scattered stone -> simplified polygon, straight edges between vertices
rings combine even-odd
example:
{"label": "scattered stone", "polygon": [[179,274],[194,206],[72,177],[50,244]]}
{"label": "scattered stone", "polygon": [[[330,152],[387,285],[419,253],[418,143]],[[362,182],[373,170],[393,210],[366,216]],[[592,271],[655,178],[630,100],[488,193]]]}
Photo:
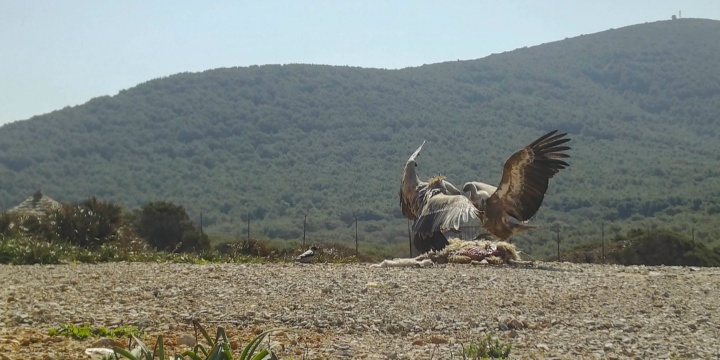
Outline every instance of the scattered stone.
{"label": "scattered stone", "polygon": [[[510,358],[717,358],[720,350],[715,338],[719,324],[712,310],[720,308],[720,297],[714,296],[720,269],[706,268],[690,270],[680,267],[631,267],[560,263],[529,265],[524,268],[446,264],[426,268],[373,268],[363,264],[320,264],[302,269],[286,264],[187,264],[113,263],[22,267],[0,265],[0,298],[6,301],[0,316],[0,354],[12,354],[13,358],[61,359],[67,354],[79,359],[95,340],[79,341],[63,336],[47,336],[47,330],[60,324],[89,324],[111,328],[134,324],[146,325],[145,343],[152,348],[158,335],[164,335],[166,352],[181,353],[196,343],[191,319],[197,319],[213,338],[218,326],[224,327],[236,352],[264,329],[287,329],[269,335],[260,346],[271,346],[281,358],[336,359],[405,359],[440,358],[457,350],[459,345],[476,344],[488,334],[513,347]],[[88,301],[87,295],[104,291],[118,296]],[[127,347],[127,338],[119,340]]]}
{"label": "scattered stone", "polygon": [[512,319],[507,323],[507,327],[510,329],[514,329],[517,330],[525,328],[525,324],[522,322],[516,319]]}
{"label": "scattered stone", "polygon": [[182,334],[178,336],[176,341],[178,345],[184,345],[190,347],[194,347],[196,344],[196,340],[194,336],[192,335],[186,334]]}
{"label": "scattered stone", "polygon": [[94,359],[99,359],[105,357],[103,356],[113,355],[114,353],[115,352],[111,349],[107,348],[88,348],[84,350],[84,353]]}
{"label": "scattered stone", "polygon": [[450,342],[444,337],[440,336],[432,336],[427,342],[434,344],[446,344]]}
{"label": "scattered stone", "polygon": [[91,345],[92,348],[102,348],[125,347],[124,343],[114,339],[106,338],[100,338],[100,339],[93,341]]}

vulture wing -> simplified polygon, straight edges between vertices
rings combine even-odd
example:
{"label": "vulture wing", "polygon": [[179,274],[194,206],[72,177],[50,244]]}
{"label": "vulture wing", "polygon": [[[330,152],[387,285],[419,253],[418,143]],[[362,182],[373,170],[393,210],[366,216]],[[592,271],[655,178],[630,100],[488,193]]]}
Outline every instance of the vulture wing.
{"label": "vulture wing", "polygon": [[[548,181],[557,173],[569,165],[561,159],[570,157],[563,151],[570,150],[568,146],[562,145],[569,141],[565,133],[556,134],[556,130],[544,135],[511,156],[505,163],[502,178],[497,190],[488,200],[486,207],[486,216],[502,216],[509,215],[520,221],[525,221],[535,215],[541,205],[548,187]],[[499,219],[489,219],[492,224]]]}
{"label": "vulture wing", "polygon": [[463,195],[463,192],[461,191],[451,183],[445,180],[442,180],[442,183],[443,193],[451,195]]}
{"label": "vulture wing", "polygon": [[412,240],[416,249],[422,253],[432,250],[440,250],[447,246],[448,241],[442,232],[452,230],[459,231],[462,224],[473,219],[477,219],[477,211],[470,201],[464,195],[450,195],[443,193],[443,190],[435,188],[422,190],[420,194],[422,201],[422,211],[413,225],[412,231],[413,235]]}

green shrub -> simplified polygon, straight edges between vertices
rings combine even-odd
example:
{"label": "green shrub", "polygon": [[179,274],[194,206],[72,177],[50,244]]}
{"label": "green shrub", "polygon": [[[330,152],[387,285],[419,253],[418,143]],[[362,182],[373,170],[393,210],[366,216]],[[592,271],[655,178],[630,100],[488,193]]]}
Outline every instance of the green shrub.
{"label": "green shrub", "polygon": [[194,252],[206,250],[210,248],[209,238],[198,229],[195,226],[182,206],[163,201],[150,202],[141,208],[136,225],[136,230],[139,235],[146,240],[148,244],[158,250],[173,252]]}
{"label": "green shrub", "polygon": [[17,265],[32,264],[56,264],[60,263],[63,256],[67,251],[64,245],[51,243],[44,240],[20,236],[10,238],[4,237],[0,241],[0,263]]}
{"label": "green shrub", "polygon": [[0,234],[7,237],[28,236],[32,236],[50,240],[54,238],[55,230],[55,222],[47,216],[32,213],[8,212],[0,215]]}
{"label": "green shrub", "polygon": [[665,265],[688,266],[720,266],[720,257],[705,246],[705,244],[692,240],[678,233],[668,230],[656,230],[646,233],[635,234],[635,238],[630,238],[630,244],[625,249],[623,253],[623,263],[627,265]]}
{"label": "green shrub", "polygon": [[77,262],[90,263],[117,261],[169,261],[167,254],[151,252],[143,250],[138,251],[119,246],[114,243],[104,244],[95,249],[89,249],[61,242],[50,242],[32,237],[23,236],[7,237],[3,235],[0,238],[0,263],[17,265],[34,264],[52,264]]}
{"label": "green shrub", "polygon": [[9,237],[25,236],[50,242],[62,242],[93,249],[107,243],[130,244],[139,240],[132,230],[124,225],[122,214],[122,208],[109,202],[98,201],[94,196],[78,204],[63,205],[58,209],[52,211],[45,215],[41,215],[29,213],[3,213],[0,217],[0,234]]}
{"label": "green shrub", "polygon": [[94,248],[117,239],[117,230],[123,225],[122,212],[122,208],[109,202],[98,201],[94,196],[81,203],[70,205],[63,205],[62,208],[50,215],[50,219],[55,223],[55,229],[54,236],[52,240],[56,239],[87,248]]}
{"label": "green shrub", "polygon": [[500,340],[492,338],[491,334],[485,334],[487,335],[476,344],[471,344],[467,346],[463,346],[461,355],[463,359],[505,359],[509,357],[512,348],[512,344],[507,344],[500,342]]}
{"label": "green shrub", "polygon": [[[231,344],[223,327],[218,327],[214,340],[199,323],[198,321],[192,320],[196,331],[196,344],[192,350],[185,351],[180,355],[173,356],[172,359],[180,359],[189,358],[195,360],[199,360],[203,359],[210,360],[252,360],[279,359],[272,349],[261,349],[260,346],[267,335],[278,330],[267,330],[258,335],[254,338],[244,347],[239,355],[232,353]],[[158,336],[154,349],[152,350],[137,336],[133,334],[131,338],[135,345],[131,351],[118,347],[113,348],[115,355],[132,360],[143,360],[166,359],[163,336]],[[203,345],[198,337],[198,332],[205,342]]]}
{"label": "green shrub", "polygon": [[[637,229],[632,229],[625,236],[617,234],[610,242],[605,242],[605,262],[627,265],[644,265],[653,266],[657,265],[680,266],[720,266],[720,247],[711,250],[702,242],[694,241],[679,233],[665,229],[653,230],[648,232]],[[573,262],[592,262],[597,263],[602,262],[601,243],[579,246],[567,253],[565,258]]]}
{"label": "green shrub", "polygon": [[266,240],[251,238],[249,239],[245,238],[219,244],[214,248],[222,255],[233,257],[240,255],[263,257],[270,257],[278,254],[278,249],[272,245]]}
{"label": "green shrub", "polygon": [[82,340],[93,337],[104,337],[115,338],[133,335],[141,336],[145,333],[134,326],[125,326],[117,328],[109,329],[103,326],[92,326],[88,323],[77,325],[69,323],[52,328],[48,331],[48,335],[53,336],[57,336],[55,335],[70,337],[77,340]]}
{"label": "green shrub", "polygon": [[6,212],[1,214],[0,215],[0,235],[3,235],[5,237],[13,237],[21,235],[23,231],[21,230],[24,220],[22,215],[18,213],[10,212]]}

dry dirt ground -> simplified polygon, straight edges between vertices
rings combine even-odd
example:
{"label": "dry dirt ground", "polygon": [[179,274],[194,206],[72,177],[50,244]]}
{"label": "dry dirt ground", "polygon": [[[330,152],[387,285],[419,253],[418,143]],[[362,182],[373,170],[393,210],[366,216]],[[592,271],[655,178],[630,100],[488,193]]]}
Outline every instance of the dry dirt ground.
{"label": "dry dirt ground", "polygon": [[147,329],[146,342],[151,343],[162,333],[173,354],[184,351],[193,334],[191,319],[198,319],[210,332],[223,325],[235,344],[246,344],[255,332],[273,328],[284,328],[269,339],[283,359],[461,359],[461,347],[476,342],[488,333],[512,346],[511,358],[608,359],[720,359],[720,268],[636,267],[543,263],[528,267],[461,265],[438,265],[428,268],[378,268],[363,264],[261,264],[257,265],[223,264],[200,265],[145,263],[114,263],[96,265],[0,266],[0,359],[90,359],[83,352],[99,339],[80,341],[46,334],[50,328],[67,323],[89,323],[110,328],[132,324]]}

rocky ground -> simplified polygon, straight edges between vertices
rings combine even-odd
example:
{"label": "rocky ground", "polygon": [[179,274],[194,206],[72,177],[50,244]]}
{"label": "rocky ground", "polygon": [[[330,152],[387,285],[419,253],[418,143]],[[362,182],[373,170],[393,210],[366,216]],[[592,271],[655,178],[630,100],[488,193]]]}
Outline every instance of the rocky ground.
{"label": "rocky ground", "polygon": [[81,341],[47,335],[48,329],[68,322],[97,324],[111,328],[130,324],[146,328],[148,344],[161,333],[172,352],[184,351],[194,332],[190,320],[196,318],[210,331],[224,325],[234,343],[245,344],[258,331],[274,328],[285,328],[270,339],[283,358],[304,359],[461,359],[460,346],[479,341],[487,332],[512,346],[511,358],[616,359],[711,359],[720,357],[720,268],[634,267],[541,263],[531,267],[456,265],[438,265],[428,268],[375,268],[367,264],[335,265],[328,264],[198,265],[143,263],[116,263],[95,265],[0,266],[0,359],[83,359],[85,349],[100,344],[97,339]]}

